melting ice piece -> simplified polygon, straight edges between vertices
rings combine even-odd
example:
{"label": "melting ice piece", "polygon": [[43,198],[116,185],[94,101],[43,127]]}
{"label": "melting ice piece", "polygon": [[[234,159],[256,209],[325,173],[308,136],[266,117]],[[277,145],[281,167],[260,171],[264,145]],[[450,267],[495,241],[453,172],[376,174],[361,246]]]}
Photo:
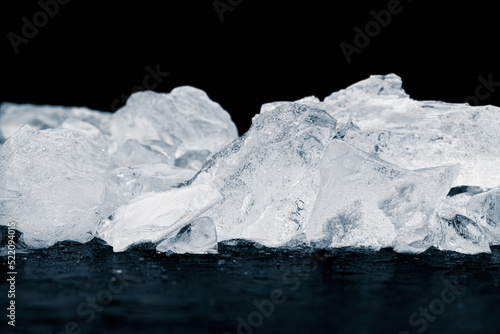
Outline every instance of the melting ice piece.
{"label": "melting ice piece", "polygon": [[[368,152],[376,154],[384,160],[407,169],[417,169],[458,163],[462,166],[459,174],[453,185],[474,185],[489,188],[500,186],[500,171],[497,167],[500,163],[500,108],[491,106],[470,106],[466,104],[453,104],[436,101],[416,101],[409,98],[402,88],[401,78],[393,74],[383,76],[376,75],[330,95],[322,103],[318,98],[310,97],[297,101],[326,111],[341,124],[346,124],[351,121],[358,127],[359,133],[346,137],[345,141],[356,147]],[[280,103],[265,104],[260,111],[264,114]],[[354,128],[347,132],[357,132]]]}
{"label": "melting ice piece", "polygon": [[454,178],[458,172],[458,166],[439,167],[414,171],[406,170],[381,160],[353,147],[342,141],[336,139],[331,142],[320,163],[320,172],[321,186],[306,231],[308,239],[314,245],[321,248],[352,246],[379,249],[383,247],[395,247],[395,251],[420,252],[432,245],[430,236],[437,230],[436,224],[432,224],[437,206],[446,195]]}
{"label": "melting ice piece", "polygon": [[[43,106],[27,104],[1,103],[0,108],[0,142],[4,141],[27,123],[34,129],[40,130],[61,127],[65,121],[70,119],[82,121],[94,126],[102,132],[106,134],[111,113],[100,112],[81,107]],[[87,132],[83,131],[81,126],[75,125],[75,121],[64,124],[70,128],[79,127],[78,130],[88,134]],[[91,134],[91,138],[95,139]]]}
{"label": "melting ice piece", "polygon": [[212,218],[216,225],[219,241],[234,239],[246,239],[271,247],[284,245],[303,232],[316,197],[319,182],[317,174],[318,163],[322,157],[329,142],[335,133],[336,121],[324,111],[297,104],[285,104],[267,113],[257,116],[248,132],[209,158],[196,178],[192,181],[192,185],[209,184],[215,189],[219,189],[224,198],[204,215]]}
{"label": "melting ice piece", "polygon": [[451,218],[437,217],[440,226],[440,230],[437,236],[437,247],[442,250],[449,250],[469,254],[474,254],[484,252],[491,252],[485,231],[475,222],[463,215],[458,214]]}
{"label": "melting ice piece", "polygon": [[139,165],[154,164],[163,164],[174,165],[175,157],[176,147],[159,140],[149,140],[142,143],[134,139],[130,139],[120,145],[116,151],[111,156],[110,168],[123,167],[127,167]]}
{"label": "melting ice piece", "polygon": [[123,167],[112,169],[107,173],[106,182],[106,195],[104,200],[103,217],[107,217],[120,206],[125,204],[136,196],[149,192],[159,192],[168,190],[181,184],[191,179],[196,172],[192,170],[179,168],[164,164],[152,164],[150,165],[140,165],[129,167]]}
{"label": "melting ice piece", "polygon": [[[146,242],[159,243],[169,239],[180,240],[184,245],[179,244],[179,248],[184,252],[191,250],[198,253],[207,252],[213,252],[213,241],[209,242],[200,227],[195,227],[195,232],[183,238],[181,229],[185,228],[184,233],[191,226],[204,223],[210,224],[210,220],[196,220],[207,210],[217,203],[221,198],[220,193],[207,185],[200,185],[181,188],[159,193],[148,193],[137,197],[114,212],[111,219],[105,220],[99,227],[98,232],[100,237],[113,247],[114,252],[124,251],[132,245]],[[160,249],[171,250],[166,241]],[[205,250],[201,245],[207,245]]]}
{"label": "melting ice piece", "polygon": [[500,187],[487,192],[481,193],[474,196],[470,199],[467,205],[467,212],[468,216],[475,220],[486,232],[490,245],[500,245]]}
{"label": "melting ice piece", "polygon": [[177,157],[184,154],[186,150],[207,150],[214,152],[222,145],[226,144],[238,137],[237,130],[228,113],[218,104],[209,99],[206,93],[201,90],[187,86],[175,88],[170,94],[157,93],[150,91],[134,93],[127,101],[126,105],[113,115],[111,123],[111,132],[115,148],[128,139],[135,139],[141,142],[148,140],[161,140],[167,143],[178,147]]}
{"label": "melting ice piece", "polygon": [[161,252],[181,254],[189,253],[192,254],[198,254],[217,253],[217,240],[215,224],[211,218],[205,217],[195,218],[191,223],[184,226],[174,237],[166,239],[159,244],[156,249]]}
{"label": "melting ice piece", "polygon": [[38,131],[27,125],[10,137],[0,149],[0,225],[6,225],[14,220],[19,231],[23,232],[26,244],[32,247],[48,247],[59,241],[70,240],[85,242],[93,238],[100,215],[101,206],[104,195],[104,185],[108,159],[107,155],[99,145],[82,133],[67,129],[53,129]]}

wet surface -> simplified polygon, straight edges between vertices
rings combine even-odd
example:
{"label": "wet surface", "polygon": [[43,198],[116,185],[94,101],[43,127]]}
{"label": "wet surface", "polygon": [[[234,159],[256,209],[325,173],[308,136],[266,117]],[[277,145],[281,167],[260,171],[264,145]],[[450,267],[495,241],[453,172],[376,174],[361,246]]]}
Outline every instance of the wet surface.
{"label": "wet surface", "polygon": [[[431,250],[419,255],[398,254],[388,249],[380,252],[342,249],[324,252],[272,250],[245,245],[234,246],[220,245],[218,255],[165,255],[146,249],[136,249],[117,254],[97,240],[84,245],[65,242],[50,248],[17,255],[16,300],[16,328],[8,327],[6,315],[2,316],[2,333],[261,333],[457,333],[498,333],[500,329],[500,247],[492,247],[492,254],[468,255]],[[6,258],[2,257],[1,285],[2,309],[7,307]]]}

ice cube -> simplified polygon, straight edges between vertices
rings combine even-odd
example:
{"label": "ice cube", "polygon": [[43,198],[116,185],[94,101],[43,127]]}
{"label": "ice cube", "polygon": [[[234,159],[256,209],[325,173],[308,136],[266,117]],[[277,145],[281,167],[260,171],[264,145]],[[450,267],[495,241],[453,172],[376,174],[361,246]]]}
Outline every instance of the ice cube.
{"label": "ice cube", "polygon": [[27,245],[37,248],[48,247],[59,241],[70,240],[85,242],[93,238],[99,220],[104,193],[105,176],[108,163],[107,154],[97,143],[82,133],[67,129],[34,130],[27,124],[9,138],[0,149],[0,225],[6,225],[12,221],[16,223],[17,229],[24,233],[24,239]]}
{"label": "ice cube", "polygon": [[474,254],[484,252],[491,252],[485,232],[477,223],[463,215],[458,214],[451,218],[437,217],[440,226],[440,230],[438,234],[437,247],[442,250],[449,250],[467,254]]}
{"label": "ice cube", "polygon": [[403,169],[357,149],[342,141],[333,139],[320,162],[320,176],[321,184],[316,201],[306,229],[308,240],[317,247],[324,248],[349,246],[374,248],[393,247],[398,251],[411,252],[420,252],[432,245],[429,236],[436,232],[437,224],[434,217],[438,205],[448,192],[451,184],[458,171],[458,166],[441,167],[412,171]]}
{"label": "ice cube", "polygon": [[[200,247],[205,244],[207,253],[213,252],[213,241],[208,240],[205,232],[196,224],[212,224],[208,219],[197,220],[202,214],[222,199],[220,193],[207,185],[201,185],[175,189],[159,193],[147,193],[136,197],[131,201],[117,209],[109,219],[103,221],[99,227],[98,232],[100,237],[113,247],[114,252],[124,251],[132,245],[146,242],[161,243],[168,239],[174,239],[173,243],[165,242],[160,249],[172,250],[169,245],[175,244],[175,241],[179,241],[178,248],[184,252],[192,251],[197,253],[205,251]],[[194,227],[193,233],[183,236],[182,229],[186,232],[189,226]]]}
{"label": "ice cube", "polygon": [[243,136],[210,157],[192,183],[193,185],[208,184],[222,193],[223,200],[203,215],[213,219],[217,228],[218,240],[223,241],[233,239],[246,239],[271,247],[284,245],[303,232],[316,197],[316,193],[319,186],[317,167],[329,142],[335,134],[336,121],[324,111],[297,104],[286,104],[256,117],[249,131]]}
{"label": "ice cube", "polygon": [[157,251],[169,253],[184,254],[188,253],[193,254],[200,254],[217,253],[217,240],[215,224],[211,218],[205,217],[194,218],[194,220],[186,225],[173,237],[164,239],[157,247]]}
{"label": "ice cube", "polygon": [[213,153],[220,147],[235,139],[238,135],[237,130],[228,113],[218,104],[209,99],[206,93],[193,87],[183,86],[174,89],[170,94],[147,91],[134,93],[127,101],[126,105],[114,114],[111,121],[112,145],[111,151],[129,139],[135,139],[141,142],[148,140],[161,140],[171,145],[178,147],[177,158],[189,150],[208,150]]}
{"label": "ice cube", "polygon": [[478,194],[472,197],[467,204],[467,214],[481,226],[486,232],[490,245],[500,245],[500,188],[496,188],[489,191]]}

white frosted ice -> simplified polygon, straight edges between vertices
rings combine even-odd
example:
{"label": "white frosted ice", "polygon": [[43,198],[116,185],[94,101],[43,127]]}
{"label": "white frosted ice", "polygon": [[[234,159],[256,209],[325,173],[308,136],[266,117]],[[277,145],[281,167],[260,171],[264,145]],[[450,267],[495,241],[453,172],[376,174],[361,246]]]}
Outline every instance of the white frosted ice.
{"label": "white frosted ice", "polygon": [[147,165],[140,165],[128,167],[121,167],[110,170],[107,174],[106,181],[106,193],[103,210],[103,217],[107,217],[120,206],[125,204],[137,196],[149,192],[159,192],[168,190],[181,184],[191,179],[194,175],[195,171],[188,169],[179,168],[165,164],[151,164]]}
{"label": "white frosted ice", "polygon": [[[500,108],[492,106],[481,106],[475,107],[464,104],[454,104],[435,101],[414,101],[402,89],[401,78],[393,74],[383,76],[376,75],[330,95],[321,101],[313,96],[297,101],[326,111],[342,125],[352,122],[358,127],[349,129],[345,141],[358,148],[370,153],[376,154],[384,160],[407,169],[417,169],[457,163],[461,164],[460,172],[453,185],[473,185],[489,188],[500,186],[500,171],[497,167],[500,162]],[[260,113],[265,113],[282,102],[263,105]]]}
{"label": "white frosted ice", "polygon": [[297,104],[285,104],[269,112],[256,117],[249,131],[242,137],[234,141],[219,152],[210,157],[192,183],[193,185],[208,184],[220,191],[223,197],[222,201],[208,211],[204,215],[213,219],[217,228],[218,240],[243,239],[255,241],[267,246],[274,247],[284,245],[303,232],[316,197],[319,182],[317,172],[317,166],[329,142],[335,134],[336,121],[324,111]]}
{"label": "white frosted ice", "polygon": [[[149,193],[138,196],[131,201],[114,212],[111,218],[103,221],[98,230],[99,236],[109,244],[117,252],[123,251],[132,245],[146,242],[157,243],[163,243],[159,250],[171,250],[177,247],[184,252],[189,251],[201,253],[213,253],[213,243],[218,240],[207,240],[208,228],[205,232],[197,224],[214,224],[209,219],[199,220],[202,214],[222,199],[220,193],[207,185],[201,185],[181,188],[159,193]],[[188,231],[191,226],[192,232],[185,236],[182,234]],[[215,234],[210,236],[215,238]]]}
{"label": "white frosted ice", "polygon": [[156,93],[151,91],[139,92],[132,94],[124,107],[118,110],[113,116],[111,123],[112,144],[111,151],[129,139],[135,139],[142,143],[146,140],[161,140],[168,144],[178,147],[177,158],[189,150],[208,150],[212,152],[238,137],[238,132],[228,113],[217,103],[210,100],[206,93],[201,90],[188,86],[183,86],[174,89],[171,93]]}
{"label": "white frosted ice", "polygon": [[489,241],[491,245],[500,245],[500,188],[495,188],[495,189],[475,195],[471,198],[467,204],[467,212],[468,216],[479,224],[486,232]]}
{"label": "white frosted ice", "polygon": [[59,241],[70,240],[85,242],[93,238],[99,219],[104,193],[105,174],[108,162],[108,156],[99,145],[84,134],[68,129],[35,130],[28,126],[24,126],[9,138],[0,149],[0,225],[6,225],[12,221],[16,223],[17,229],[24,233],[24,239],[27,245],[38,248],[50,246]]}
{"label": "white frosted ice", "polygon": [[113,114],[91,110],[83,107],[73,107],[51,106],[46,105],[42,106],[27,104],[17,104],[5,102],[0,105],[0,142],[4,141],[18,130],[25,125],[29,125],[34,129],[40,130],[52,128],[65,127],[78,130],[85,133],[95,140],[95,136],[101,136],[95,131],[106,133],[109,120]]}
{"label": "white frosted ice", "polygon": [[407,170],[381,160],[353,147],[342,141],[336,139],[331,142],[320,163],[320,174],[321,186],[306,231],[307,239],[317,247],[340,247],[347,246],[375,248],[392,247],[399,251],[420,252],[433,245],[432,240],[437,228],[434,218],[438,204],[446,195],[458,171],[457,166],[440,167],[413,171]]}

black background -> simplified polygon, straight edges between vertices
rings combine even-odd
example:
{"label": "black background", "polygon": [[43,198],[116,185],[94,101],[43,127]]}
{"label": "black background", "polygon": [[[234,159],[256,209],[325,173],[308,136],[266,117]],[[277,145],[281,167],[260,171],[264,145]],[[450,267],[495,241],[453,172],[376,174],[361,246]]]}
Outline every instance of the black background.
{"label": "black background", "polygon": [[[498,41],[498,12],[493,2],[441,2],[401,0],[402,12],[393,16],[389,25],[381,30],[360,53],[352,55],[352,62],[348,64],[339,46],[342,41],[353,45],[356,25],[362,29],[373,19],[369,11],[387,9],[389,0],[360,2],[220,0],[237,4],[232,11],[226,11],[221,22],[212,1],[85,1],[73,0],[60,6],[58,13],[25,44],[21,44],[16,55],[8,38],[10,32],[22,35],[23,16],[33,23],[33,15],[42,9],[37,1],[10,1],[1,3],[2,49],[0,101],[24,103],[83,106],[99,110],[110,110],[112,102],[141,83],[147,73],[144,67],[158,65],[161,70],[170,74],[155,90],[164,93],[179,85],[191,85],[205,90],[212,99],[220,103],[231,114],[241,133],[247,130],[262,103],[279,100],[294,100],[313,94],[321,98],[373,74],[395,73],[403,78],[404,89],[415,99],[438,100],[461,103],[469,96],[474,96],[479,76],[500,81]],[[500,105],[500,92],[494,92],[479,104]]]}

